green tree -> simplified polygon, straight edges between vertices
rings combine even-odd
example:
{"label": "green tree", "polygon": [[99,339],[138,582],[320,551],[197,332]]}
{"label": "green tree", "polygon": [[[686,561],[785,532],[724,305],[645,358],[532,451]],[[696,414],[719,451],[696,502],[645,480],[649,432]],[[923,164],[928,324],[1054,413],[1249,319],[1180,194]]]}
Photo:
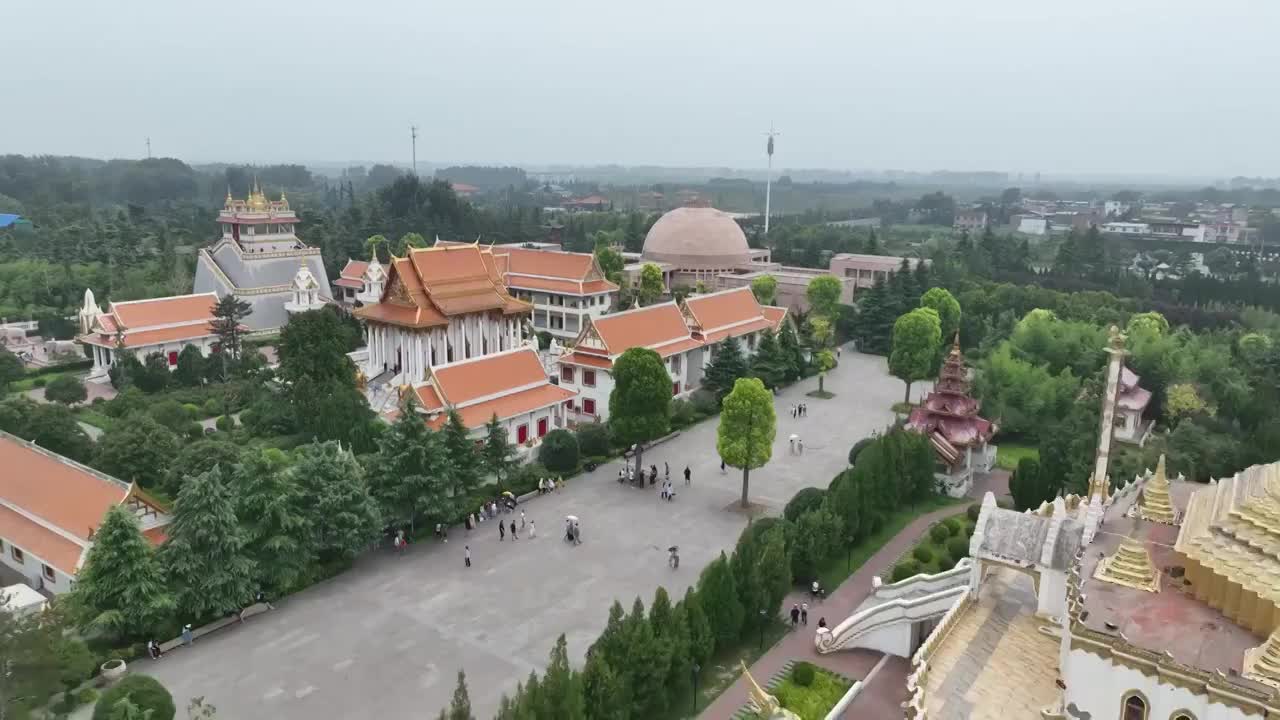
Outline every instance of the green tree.
{"label": "green tree", "polygon": [[152,631],[174,608],[174,598],[169,594],[161,566],[150,543],[143,537],[136,517],[124,504],[117,504],[109,508],[94,536],[94,541],[77,576],[71,599],[84,628],[118,638],[139,637]]}
{"label": "green tree", "polygon": [[1164,407],[1164,412],[1171,420],[1175,427],[1185,418],[1201,413],[1214,414],[1214,410],[1201,396],[1196,386],[1190,383],[1179,383],[1167,386]]}
{"label": "green tree", "polygon": [[159,352],[152,352],[145,357],[139,370],[133,373],[131,379],[134,385],[146,393],[157,393],[168,387],[172,380],[167,358]]}
{"label": "green tree", "polygon": [[219,466],[228,473],[240,461],[240,446],[235,443],[223,440],[203,439],[187,445],[181,449],[169,468],[169,472],[163,484],[164,491],[172,497],[176,497],[180,492],[186,478],[202,474]]}
{"label": "green tree", "polygon": [[1041,474],[1039,461],[1030,457],[1024,457],[1019,460],[1016,468],[1009,481],[1009,487],[1015,508],[1020,511],[1033,510],[1039,507],[1042,502],[1050,500],[1055,496],[1048,494],[1049,490]]}
{"label": "green tree", "polygon": [[87,398],[87,391],[82,381],[73,375],[61,375],[56,377],[47,384],[45,390],[45,399],[67,405],[71,405],[82,402]]}
{"label": "green tree", "polygon": [[465,678],[465,673],[459,669],[457,676],[457,681],[448,711],[447,720],[475,720],[473,715]]}
{"label": "green tree", "polygon": [[286,471],[287,459],[280,451],[272,449],[258,452],[246,452],[241,463],[234,467],[235,495],[239,504],[237,512],[245,537],[245,550],[254,567],[256,587],[271,596],[279,596],[297,587],[315,557],[313,527],[304,510],[301,489],[291,474]]}
{"label": "green tree", "polygon": [[356,332],[342,321],[334,311],[323,308],[294,315],[282,331],[278,349],[280,361],[279,376],[285,382],[290,405],[300,429],[319,440],[337,440],[360,452],[373,450],[375,442],[375,418],[361,392],[356,389],[356,367],[347,355]]}
{"label": "green tree", "polygon": [[369,492],[362,469],[348,448],[343,450],[336,442],[324,442],[301,447],[298,460],[293,469],[293,476],[301,490],[303,514],[314,533],[313,542],[321,558],[350,559],[376,539],[382,525],[376,503]]}
{"label": "green tree", "polygon": [[950,292],[943,288],[935,287],[928,290],[920,299],[920,307],[933,309],[938,315],[940,320],[940,330],[943,343],[950,342],[959,329],[961,318],[961,308],[958,302]]}
{"label": "green tree", "polygon": [[640,274],[638,293],[640,306],[652,305],[662,295],[665,290],[662,271],[656,264],[647,263],[642,266]]}
{"label": "green tree", "polygon": [[842,290],[841,282],[833,275],[820,275],[810,280],[806,290],[806,296],[809,303],[811,313],[816,316],[832,319],[836,316]]}
{"label": "green tree", "polygon": [[218,300],[212,311],[213,318],[210,322],[210,327],[217,339],[215,347],[222,364],[222,374],[224,381],[229,375],[227,360],[238,360],[241,354],[243,339],[246,330],[243,322],[252,312],[252,305],[229,293]]}
{"label": "green tree", "polygon": [[690,688],[693,660],[691,653],[687,611],[681,602],[672,607],[665,588],[658,587],[650,611],[649,621],[654,630],[655,638],[664,645],[667,658],[668,672],[664,685],[667,698],[669,702],[686,697]]}
{"label": "green tree", "polygon": [[53,452],[83,463],[89,463],[94,453],[94,443],[77,423],[75,414],[63,405],[37,404],[20,396],[0,403],[0,429]]}
{"label": "green tree", "polygon": [[631,717],[629,703],[619,702],[626,692],[625,684],[608,660],[598,653],[589,653],[583,670],[581,679],[585,716],[589,720],[627,720]]}
{"label": "green tree", "polygon": [[578,441],[580,452],[584,458],[603,457],[611,454],[612,438],[609,428],[605,423],[580,423],[575,431]]}
{"label": "green tree", "polygon": [[614,387],[609,399],[610,425],[616,440],[626,446],[636,445],[636,466],[643,467],[643,444],[664,435],[669,430],[672,380],[661,357],[652,350],[637,347],[627,349],[613,364]]}
{"label": "green tree", "polygon": [[638,597],[634,600],[632,609],[623,623],[622,629],[628,662],[624,669],[630,689],[632,716],[642,718],[658,716],[665,708],[666,698],[663,685],[668,671],[668,659],[663,645],[654,635],[654,631],[647,618],[642,601]]}
{"label": "green tree", "polygon": [[200,386],[208,372],[205,359],[199,348],[194,345],[187,345],[179,352],[177,365],[172,377],[177,384],[188,387]]}
{"label": "green tree", "polygon": [[729,562],[722,550],[719,557],[706,567],[699,578],[697,595],[715,640],[715,647],[728,647],[737,640],[743,626],[745,612]]}
{"label": "green tree", "polygon": [[[92,714],[92,720],[119,720],[123,718],[143,720],[173,720],[176,710],[171,694],[159,681],[149,675],[132,674],[125,677],[99,697]],[[136,714],[121,714],[122,703],[126,703],[125,708],[132,706]]]}
{"label": "green tree", "polygon": [[425,248],[429,246],[427,239],[419,233],[413,232],[402,235],[396,243],[397,247],[395,254],[399,256],[405,256],[411,248]]}
{"label": "green tree", "polygon": [[550,654],[550,660],[541,682],[542,700],[539,717],[555,718],[566,720],[583,720],[585,713],[581,683],[581,679],[570,667],[565,636],[560,634]]}
{"label": "green tree", "polygon": [[736,380],[748,375],[748,366],[737,338],[730,336],[714,347],[712,360],[705,370],[703,378],[703,387],[716,394],[717,404],[721,403],[726,395],[731,391]]}
{"label": "green tree", "polygon": [[790,323],[785,323],[782,329],[778,334],[779,352],[784,362],[785,382],[793,382],[799,379],[805,371],[806,361],[798,338],[794,329]]}
{"label": "green tree", "polygon": [[6,392],[9,384],[16,382],[25,376],[25,369],[21,360],[17,356],[5,349],[0,348],[0,393]]}
{"label": "green tree", "polygon": [[753,376],[761,380],[767,388],[772,389],[777,387],[785,382],[788,369],[788,361],[783,352],[774,333],[766,329],[762,332],[754,354],[751,359],[751,372]]}
{"label": "green tree", "polygon": [[600,266],[601,270],[607,279],[615,284],[622,285],[622,273],[626,262],[618,251],[606,245],[597,244],[594,253],[596,260]]}
{"label": "green tree", "polygon": [[127,482],[137,482],[145,487],[159,487],[169,475],[170,465],[178,454],[179,440],[175,434],[146,415],[132,415],[127,422],[116,422],[97,440],[97,452],[93,463],[96,468]]}
{"label": "green tree", "polygon": [[819,316],[815,317],[811,316],[808,321],[810,339],[813,351],[813,361],[819,373],[819,394],[824,393],[825,373],[835,366],[834,354],[829,350],[834,339],[834,329],[832,323],[825,317]]}
{"label": "green tree", "polygon": [[930,308],[920,308],[901,316],[893,327],[893,348],[889,358],[889,371],[904,382],[906,386],[903,402],[910,402],[910,390],[913,382],[928,378],[941,347],[941,334],[938,314]]}
{"label": "green tree", "polygon": [[493,476],[501,489],[503,485],[519,462],[516,458],[516,451],[509,441],[509,432],[499,421],[495,413],[486,425],[486,435],[483,448],[481,452],[482,464],[485,471]]}
{"label": "green tree", "polygon": [[693,587],[688,587],[684,597],[680,604],[684,610],[688,629],[689,651],[691,659],[701,665],[706,663],[714,653],[715,647],[715,636],[702,606],[700,598]]}
{"label": "green tree", "polygon": [[776,300],[777,282],[776,278],[769,274],[762,274],[752,280],[750,287],[757,302],[763,305],[774,305]]}
{"label": "green tree", "polygon": [[411,399],[407,400],[395,421],[378,439],[378,451],[367,465],[370,490],[379,505],[384,520],[398,524],[407,524],[412,535],[419,518],[431,524],[451,521],[448,480],[453,474],[452,462],[445,449],[442,434],[430,432]]}
{"label": "green tree", "polygon": [[795,578],[806,579],[816,578],[821,565],[839,546],[842,534],[840,519],[823,505],[800,516],[797,525],[796,537],[791,554],[791,573]]}
{"label": "green tree", "polygon": [[237,519],[235,497],[220,468],[215,468],[186,480],[173,508],[173,519],[161,556],[167,578],[173,586],[178,611],[186,617],[204,620],[246,606],[253,596],[254,566],[246,551],[247,538]]}
{"label": "green tree", "polygon": [[[4,658],[5,672],[0,672],[0,717],[27,717],[30,708],[41,703],[64,686],[61,664],[55,645],[57,636],[61,634],[62,628],[49,620],[51,613],[31,614],[20,616],[10,612],[0,612],[0,658]],[[9,599],[0,591],[0,604]]]}
{"label": "green tree", "polygon": [[758,378],[741,378],[735,382],[734,389],[723,401],[717,438],[717,450],[724,463],[743,470],[742,482],[741,507],[748,508],[749,476],[750,470],[761,467],[771,459],[772,447],[776,434],[776,420],[772,395]]}
{"label": "green tree", "polygon": [[1142,335],[1153,335],[1158,336],[1168,334],[1170,327],[1168,321],[1161,313],[1149,312],[1132,315],[1126,327],[1126,333],[1131,336]]}
{"label": "green tree", "polygon": [[542,445],[539,451],[539,462],[553,473],[564,474],[571,473],[578,469],[580,451],[576,436],[571,432],[564,429],[556,429],[549,432],[543,439]]}
{"label": "green tree", "polygon": [[[378,249],[387,246],[388,242],[386,237],[381,234],[375,234],[367,238],[364,243],[365,253],[372,260],[378,260]],[[389,263],[389,255],[387,260]]]}
{"label": "green tree", "polygon": [[467,511],[482,482],[482,459],[469,435],[469,431],[463,423],[461,416],[456,411],[451,409],[448,414],[448,419],[441,431],[442,444],[449,463],[448,490],[449,507],[452,517],[447,520],[456,519]]}

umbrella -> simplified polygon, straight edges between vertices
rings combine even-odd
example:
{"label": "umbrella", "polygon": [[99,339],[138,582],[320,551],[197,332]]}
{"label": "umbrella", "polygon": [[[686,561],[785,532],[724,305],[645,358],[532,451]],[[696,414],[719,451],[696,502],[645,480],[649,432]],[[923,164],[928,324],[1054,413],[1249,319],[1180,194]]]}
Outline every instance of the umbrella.
{"label": "umbrella", "polygon": [[799,438],[798,434],[791,434],[789,439],[792,441],[798,440]]}
{"label": "umbrella", "polygon": [[514,499],[515,497],[513,493],[509,491],[503,491],[502,494],[503,496]]}
{"label": "umbrella", "polygon": [[567,517],[566,515],[566,520],[572,523],[577,523],[580,519],[576,516],[572,515],[568,515]]}
{"label": "umbrella", "polygon": [[668,548],[668,551],[673,553],[678,551],[678,546],[672,546]]}

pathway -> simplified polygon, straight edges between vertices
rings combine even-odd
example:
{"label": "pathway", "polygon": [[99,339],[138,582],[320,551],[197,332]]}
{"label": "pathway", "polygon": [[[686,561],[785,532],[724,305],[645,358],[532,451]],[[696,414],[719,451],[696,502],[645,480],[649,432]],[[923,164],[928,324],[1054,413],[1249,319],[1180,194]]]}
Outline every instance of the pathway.
{"label": "pathway", "polygon": [[[557,635],[566,634],[572,658],[579,659],[601,630],[615,598],[628,607],[637,595],[648,605],[659,584],[678,597],[711,559],[734,545],[747,519],[733,510],[741,489],[740,473],[721,474],[714,446],[718,422],[713,418],[645,454],[646,463],[669,464],[679,495],[673,503],[660,501],[655,488],[641,490],[617,484],[617,461],[570,481],[563,492],[532,499],[521,507],[538,526],[538,538],[500,541],[491,520],[469,535],[456,529],[447,545],[426,541],[412,546],[403,558],[384,552],[362,557],[352,570],[278,603],[279,609],[197,641],[193,649],[177,650],[158,663],[140,662],[137,669],[155,674],[180,702],[203,694],[227,717],[268,717],[286,720],[432,716],[448,702],[458,668],[466,670],[476,718],[491,718],[500,698],[533,670],[542,671]],[[887,374],[883,358],[846,352],[826,384],[838,397],[825,401],[805,397],[817,380],[801,382],[778,395],[779,423],[772,462],[751,474],[751,498],[776,514],[801,487],[824,486],[845,466],[850,445],[893,421],[889,406],[901,396],[901,383]],[[585,544],[566,546],[559,533],[568,513],[582,517]],[[667,568],[665,547],[678,543],[683,561],[678,572]],[[787,438],[794,432],[806,438],[804,455],[790,455]],[[787,410],[794,402],[808,402],[811,416],[794,421]],[[470,543],[474,567],[463,567],[462,543]],[[689,464],[694,484],[684,488],[681,475]]]}

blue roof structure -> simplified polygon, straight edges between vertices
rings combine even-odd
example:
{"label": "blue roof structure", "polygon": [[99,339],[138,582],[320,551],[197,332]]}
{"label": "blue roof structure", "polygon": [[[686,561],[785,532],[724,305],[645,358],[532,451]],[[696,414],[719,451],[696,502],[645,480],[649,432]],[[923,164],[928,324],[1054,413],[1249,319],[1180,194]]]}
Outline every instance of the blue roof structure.
{"label": "blue roof structure", "polygon": [[20,215],[0,213],[0,228],[8,227],[16,223],[22,219]]}

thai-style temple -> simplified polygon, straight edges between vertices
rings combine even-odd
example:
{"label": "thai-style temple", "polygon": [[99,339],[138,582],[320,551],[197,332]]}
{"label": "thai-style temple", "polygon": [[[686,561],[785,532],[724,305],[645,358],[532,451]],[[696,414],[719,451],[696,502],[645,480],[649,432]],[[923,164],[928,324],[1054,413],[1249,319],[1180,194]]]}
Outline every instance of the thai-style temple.
{"label": "thai-style temple", "polygon": [[316,287],[315,300],[309,306],[318,307],[330,301],[330,285],[320,250],[304,244],[295,233],[298,218],[282,192],[279,200],[268,200],[256,182],[247,199],[234,199],[229,191],[218,220],[222,233],[215,245],[199,250],[194,285],[196,293],[215,292],[219,298],[232,294],[251,305],[252,313],[244,322],[251,332],[268,333],[277,331],[287,322],[290,310],[285,305],[292,302],[296,309],[298,298],[298,286],[311,284],[299,272],[303,265]]}
{"label": "thai-style temple", "polygon": [[[1280,717],[1280,502],[1280,462],[1254,466],[1205,484],[1168,476],[1165,461],[1114,489],[1107,472],[1125,354],[1123,338],[1113,327],[1106,390],[1099,421],[1099,445],[1086,498],[1068,494],[1027,513],[999,507],[992,493],[986,493],[969,544],[968,555],[950,570],[889,583],[873,582],[872,596],[848,618],[815,634],[817,651],[875,650],[907,659],[901,707],[907,720],[1038,718],[1045,720],[1238,720]],[[845,714],[890,717],[863,713],[856,699]]]}
{"label": "thai-style temple", "polygon": [[441,245],[430,248],[410,248],[406,257],[392,257],[379,301],[356,309],[353,313],[366,324],[367,355],[363,372],[371,382],[396,386],[412,386],[427,379],[430,369],[518,348],[525,342],[524,326],[532,306],[511,296],[504,285],[492,252],[477,245]]}
{"label": "thai-style temple", "polygon": [[171,370],[176,368],[181,350],[189,345],[195,346],[203,355],[208,356],[217,340],[209,323],[214,319],[213,309],[218,299],[214,293],[206,293],[110,303],[105,313],[96,302],[92,290],[86,289],[82,306],[78,314],[81,335],[76,340],[89,350],[94,362],[88,376],[91,381],[105,382],[120,350],[131,352],[140,360],[153,353],[162,354]]}
{"label": "thai-style temple", "polygon": [[1153,424],[1144,420],[1143,415],[1151,399],[1151,392],[1139,386],[1140,377],[1126,367],[1121,371],[1119,393],[1116,400],[1115,440],[1143,446]]}
{"label": "thai-style temple", "polygon": [[333,296],[334,300],[348,310],[364,305],[379,302],[386,278],[386,271],[375,257],[368,261],[348,260],[345,266],[340,270],[338,279],[334,281]]}
{"label": "thai-style temple", "polygon": [[996,424],[978,415],[980,402],[970,395],[970,385],[957,334],[932,391],[927,396],[922,404],[911,411],[906,428],[927,435],[934,449],[938,462],[937,476],[948,494],[954,497],[963,497],[972,487],[974,473],[988,473],[995,463],[996,447],[989,442],[998,429]]}

